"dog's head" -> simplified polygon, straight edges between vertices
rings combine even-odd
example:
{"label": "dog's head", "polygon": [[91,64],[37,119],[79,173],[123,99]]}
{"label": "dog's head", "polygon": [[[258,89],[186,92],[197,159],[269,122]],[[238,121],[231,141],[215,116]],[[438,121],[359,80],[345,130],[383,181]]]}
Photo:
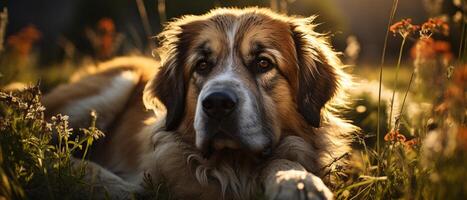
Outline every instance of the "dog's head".
{"label": "dog's head", "polygon": [[251,8],[249,9],[216,9],[205,15],[199,16],[186,16],[169,24],[161,35],[162,43],[161,51],[163,64],[157,76],[146,86],[145,99],[157,99],[165,105],[167,111],[166,120],[166,129],[170,131],[178,131],[191,140],[203,153],[226,148],[247,150],[251,152],[266,152],[277,143],[284,134],[294,134],[299,135],[301,131],[320,127],[322,119],[322,109],[335,94],[339,86],[340,63],[335,54],[321,35],[313,32],[310,18],[289,17],[277,14],[265,9]]}

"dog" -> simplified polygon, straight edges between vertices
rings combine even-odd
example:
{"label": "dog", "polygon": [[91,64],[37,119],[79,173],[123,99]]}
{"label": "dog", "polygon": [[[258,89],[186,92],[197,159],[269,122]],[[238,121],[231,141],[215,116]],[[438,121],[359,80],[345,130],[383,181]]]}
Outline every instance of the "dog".
{"label": "dog", "polygon": [[307,18],[278,14],[264,8],[217,8],[204,15],[187,15],[170,22],[159,36],[161,43],[158,52],[161,58],[160,62],[149,58],[128,57],[120,58],[104,63],[77,77],[70,83],[59,87],[43,98],[47,116],[59,113],[68,114],[72,127],[85,127],[89,121],[89,110],[95,110],[98,114],[97,126],[106,133],[106,137],[98,142],[90,156],[91,162],[86,166],[94,175],[95,183],[107,189],[113,199],[129,198],[132,193],[142,193],[143,177],[150,177],[152,182],[165,185],[176,199],[252,199],[262,192],[269,199],[332,199],[333,195],[328,186],[332,186],[332,179],[324,177],[328,171],[339,165],[345,165],[345,160],[338,158],[350,151],[350,136],[357,129],[338,115],[347,100],[345,94],[352,82],[343,65],[327,41],[327,37],[314,31],[313,17]]}

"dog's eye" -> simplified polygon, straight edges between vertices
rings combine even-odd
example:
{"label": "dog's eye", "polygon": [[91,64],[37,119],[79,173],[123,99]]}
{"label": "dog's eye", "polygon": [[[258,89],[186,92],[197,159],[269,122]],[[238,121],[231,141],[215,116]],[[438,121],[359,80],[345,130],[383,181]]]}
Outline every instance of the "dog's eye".
{"label": "dog's eye", "polygon": [[256,67],[257,65],[257,70],[260,72],[265,72],[272,68],[273,65],[272,65],[271,61],[267,58],[260,58],[257,60]]}
{"label": "dog's eye", "polygon": [[210,67],[210,65],[207,60],[202,60],[200,61],[196,64],[195,71],[200,74],[205,74],[209,71]]}

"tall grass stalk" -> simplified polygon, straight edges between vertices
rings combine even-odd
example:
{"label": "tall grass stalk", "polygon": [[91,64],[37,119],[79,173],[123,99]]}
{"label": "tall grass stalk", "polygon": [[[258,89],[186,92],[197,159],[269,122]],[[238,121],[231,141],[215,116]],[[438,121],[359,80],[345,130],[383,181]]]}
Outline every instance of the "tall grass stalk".
{"label": "tall grass stalk", "polygon": [[391,101],[391,103],[388,126],[391,131],[393,113],[394,105],[394,101],[395,95],[397,88],[398,79],[400,66],[401,60],[403,54],[403,50],[405,45],[406,40],[406,36],[404,36],[402,41],[399,53],[396,69],[394,83],[393,91]]}
{"label": "tall grass stalk", "polygon": [[459,47],[458,58],[459,62],[462,62],[463,60],[462,58],[463,52],[465,49],[464,45],[466,24],[464,18],[464,16],[462,16],[462,25],[461,23],[462,28],[460,42]]}
{"label": "tall grass stalk", "polygon": [[[411,76],[409,82],[409,83],[405,92],[404,97],[402,102],[400,111],[399,116],[402,116],[404,109],[404,107],[406,100],[407,97],[411,87],[411,83],[412,84],[415,73],[414,69],[411,74]],[[398,124],[394,127],[398,128]]]}
{"label": "tall grass stalk", "polygon": [[[390,16],[388,22],[384,41],[382,54],[380,67],[379,76],[379,80],[378,99],[377,120],[377,131],[376,138],[377,136],[376,146],[378,157],[380,154],[380,146],[379,141],[380,143],[381,121],[381,98],[382,86],[383,70],[383,66],[385,62],[385,58],[388,40],[389,35],[390,31],[390,27],[392,23],[397,9],[398,1],[399,0],[394,0],[393,3],[391,10]],[[378,167],[377,172],[378,176],[380,172],[379,167],[380,169],[380,162],[378,158],[377,163]]]}
{"label": "tall grass stalk", "polygon": [[3,52],[4,48],[4,41],[6,30],[7,25],[8,21],[8,12],[7,8],[3,8],[3,11],[0,12],[0,53]]}
{"label": "tall grass stalk", "polygon": [[159,16],[159,18],[161,26],[165,24],[167,20],[166,17],[167,17],[166,10],[166,4],[165,0],[157,0],[157,9]]}
{"label": "tall grass stalk", "polygon": [[463,46],[462,55],[459,57],[464,59],[461,60],[462,63],[465,63],[465,56],[467,53],[466,54],[467,42],[466,38],[467,36],[467,32],[466,28],[467,24],[465,21],[463,23],[464,31],[462,35],[463,39],[464,37]]}
{"label": "tall grass stalk", "polygon": [[[146,39],[148,39],[152,37],[152,31],[147,13],[145,5],[143,0],[136,0],[138,11],[140,15],[140,17],[142,21],[144,30],[146,35]],[[152,43],[154,42],[149,42],[149,46],[151,50],[155,48],[155,45]]]}

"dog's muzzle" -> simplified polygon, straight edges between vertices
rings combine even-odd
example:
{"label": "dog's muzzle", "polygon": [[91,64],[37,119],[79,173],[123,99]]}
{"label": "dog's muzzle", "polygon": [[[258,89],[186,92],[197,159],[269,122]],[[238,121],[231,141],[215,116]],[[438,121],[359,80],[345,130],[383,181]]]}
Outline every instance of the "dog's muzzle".
{"label": "dog's muzzle", "polygon": [[221,120],[230,115],[232,112],[236,107],[238,101],[238,97],[231,91],[230,90],[226,90],[224,91],[219,91],[213,92],[207,95],[202,101],[203,110],[206,114],[209,117],[216,120]]}
{"label": "dog's muzzle", "polygon": [[245,151],[256,153],[263,151],[269,144],[271,140],[267,135],[268,130],[261,120],[261,113],[257,107],[257,104],[253,96],[248,94],[247,90],[234,80],[230,79],[228,82],[216,81],[212,82],[205,86],[200,93],[195,116],[194,125],[196,133],[196,146],[207,157],[215,152],[234,150]]}
{"label": "dog's muzzle", "polygon": [[239,140],[237,130],[238,132],[238,107],[240,107],[240,100],[238,95],[233,88],[220,84],[213,87],[206,91],[206,92],[200,100],[201,106],[200,121],[202,127],[197,131],[202,131],[198,134],[203,135],[199,139],[198,147],[204,152],[208,154],[213,151],[227,148],[230,149],[235,149],[240,148]]}

